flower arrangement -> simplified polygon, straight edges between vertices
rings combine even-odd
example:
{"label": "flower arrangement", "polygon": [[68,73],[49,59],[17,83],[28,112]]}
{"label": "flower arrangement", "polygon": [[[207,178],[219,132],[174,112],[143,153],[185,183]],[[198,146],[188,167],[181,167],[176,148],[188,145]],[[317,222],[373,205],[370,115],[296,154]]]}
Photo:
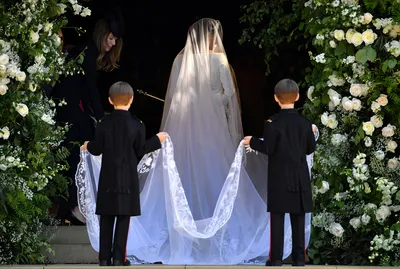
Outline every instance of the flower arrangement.
{"label": "flower arrangement", "polygon": [[[309,87],[307,94],[309,100],[305,105],[303,113],[320,125],[321,136],[315,157],[314,174],[315,189],[314,194],[316,210],[313,220],[314,230],[310,256],[316,262],[398,265],[400,264],[400,224],[399,220],[400,206],[400,170],[398,145],[399,137],[400,89],[399,48],[397,40],[400,36],[400,21],[393,17],[377,17],[367,1],[363,7],[357,0],[328,1],[324,0],[310,0],[304,4],[303,17],[306,32],[312,40],[313,52],[308,52],[313,66],[305,80]],[[388,14],[394,10],[396,4],[387,7]]]}
{"label": "flower arrangement", "polygon": [[16,1],[0,1],[0,106],[2,110],[0,121],[0,264],[29,263],[44,262],[44,257],[41,253],[42,248],[50,250],[49,240],[54,233],[54,223],[49,217],[48,209],[51,205],[50,197],[62,194],[66,188],[69,180],[60,173],[68,168],[65,160],[69,152],[60,146],[68,126],[56,126],[54,119],[56,106],[66,105],[65,100],[52,100],[45,95],[43,88],[47,85],[54,85],[61,74],[70,75],[80,71],[79,62],[83,60],[83,55],[72,61],[67,60],[61,52],[62,46],[58,33],[67,23],[65,13],[70,9],[73,13],[84,17],[90,15],[90,10],[78,4],[76,0],[63,1],[31,0]]}
{"label": "flower arrangement", "polygon": [[280,45],[289,42],[299,46],[301,53],[309,53],[310,65],[306,70],[307,74],[301,86],[307,90],[307,99],[302,112],[319,126],[320,135],[314,160],[313,174],[314,190],[314,205],[312,240],[307,253],[310,261],[317,264],[400,265],[400,161],[399,157],[400,113],[400,2],[396,0],[283,0],[274,1],[256,0],[252,3],[244,6],[241,22],[246,24],[240,42],[250,41],[265,51],[268,75],[272,54],[278,54]]}

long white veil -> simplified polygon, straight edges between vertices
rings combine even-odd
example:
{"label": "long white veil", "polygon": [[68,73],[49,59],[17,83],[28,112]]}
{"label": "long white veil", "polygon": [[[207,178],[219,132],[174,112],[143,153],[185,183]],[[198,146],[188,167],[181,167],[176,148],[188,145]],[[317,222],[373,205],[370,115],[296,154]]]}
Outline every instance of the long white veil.
{"label": "long white veil", "polygon": [[[237,88],[222,43],[222,27],[218,21],[211,19],[201,19],[190,27],[185,47],[177,56],[173,65],[167,92],[161,130],[169,133],[170,137],[162,145],[162,149],[145,155],[137,167],[141,186],[141,200],[142,216],[132,217],[126,254],[138,262],[155,262],[160,261],[166,264],[219,264],[264,263],[268,257],[270,237],[269,216],[266,205],[267,171],[267,156],[253,152],[246,153],[246,149],[240,142],[243,136]],[[76,177],[80,209],[87,219],[87,227],[92,246],[98,252],[99,240],[99,220],[95,213],[98,174],[102,161],[86,152],[82,152],[81,158]],[[285,234],[284,259],[291,254],[291,235],[290,222],[287,218],[285,222]],[[306,226],[307,244],[310,234],[310,217],[308,214]]]}

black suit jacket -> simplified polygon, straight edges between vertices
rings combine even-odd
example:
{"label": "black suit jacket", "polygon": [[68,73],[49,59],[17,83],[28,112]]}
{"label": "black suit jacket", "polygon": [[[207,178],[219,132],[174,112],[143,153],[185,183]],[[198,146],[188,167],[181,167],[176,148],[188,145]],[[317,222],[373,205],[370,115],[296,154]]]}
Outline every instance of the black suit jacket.
{"label": "black suit jacket", "polygon": [[268,173],[268,185],[267,206],[269,212],[282,213],[300,213],[312,211],[312,193],[311,182],[306,157],[315,151],[316,144],[312,128],[312,123],[307,119],[301,115],[294,109],[283,109],[278,113],[265,122],[264,129],[264,141],[254,137],[250,140],[250,147],[269,156]]}
{"label": "black suit jacket", "polygon": [[97,126],[96,131],[95,140],[88,143],[87,148],[90,153],[94,155],[98,155],[102,154],[102,164],[99,181],[96,209],[96,214],[101,215],[126,215],[133,216],[141,214],[140,208],[139,185],[137,169],[138,161],[139,157],[149,152],[159,149],[161,145],[157,135],[146,141],[145,127],[143,123],[137,119],[131,116],[130,111],[116,110],[110,115],[105,117]]}

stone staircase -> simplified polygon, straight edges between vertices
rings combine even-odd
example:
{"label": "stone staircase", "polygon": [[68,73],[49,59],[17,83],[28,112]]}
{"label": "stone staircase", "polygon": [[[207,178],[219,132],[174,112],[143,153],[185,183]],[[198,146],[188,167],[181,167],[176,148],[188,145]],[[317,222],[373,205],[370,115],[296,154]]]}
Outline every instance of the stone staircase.
{"label": "stone staircase", "polygon": [[87,232],[85,226],[60,226],[58,233],[51,243],[52,248],[55,252],[55,254],[45,253],[46,257],[48,257],[49,264],[98,264],[98,253],[94,251],[90,243]]}

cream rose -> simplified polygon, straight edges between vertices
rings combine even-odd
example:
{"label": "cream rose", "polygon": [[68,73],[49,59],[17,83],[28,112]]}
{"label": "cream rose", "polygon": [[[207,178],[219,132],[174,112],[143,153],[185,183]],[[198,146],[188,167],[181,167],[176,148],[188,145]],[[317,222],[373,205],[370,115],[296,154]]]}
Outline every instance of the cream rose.
{"label": "cream rose", "polygon": [[5,95],[7,93],[8,87],[6,85],[0,84],[0,95]]}
{"label": "cream rose", "polygon": [[362,107],[361,101],[359,99],[355,98],[352,99],[353,105],[353,109],[357,111],[360,111]]}
{"label": "cream rose", "polygon": [[389,124],[387,126],[382,129],[382,135],[385,137],[392,137],[394,134],[396,127]]}
{"label": "cream rose", "polygon": [[18,113],[23,117],[26,117],[24,116],[28,115],[29,111],[28,107],[24,104],[22,103],[18,103],[15,108]]}
{"label": "cream rose", "polygon": [[1,54],[0,57],[0,65],[7,65],[9,62],[9,56],[6,54]]}
{"label": "cream rose", "polygon": [[351,44],[352,42],[351,43],[352,36],[357,32],[353,29],[349,29],[346,33],[346,38],[347,42]]}
{"label": "cream rose", "polygon": [[340,41],[344,39],[345,38],[345,34],[343,30],[335,30],[334,32],[334,36],[336,40]]}
{"label": "cream rose", "polygon": [[387,95],[383,94],[381,94],[379,98],[375,101],[381,106],[386,106],[388,104],[388,100]]}
{"label": "cream rose", "polygon": [[329,228],[329,232],[332,234],[337,237],[341,237],[343,235],[344,231],[343,227],[338,223],[331,223]]}
{"label": "cream rose", "polygon": [[26,74],[25,73],[20,71],[21,72],[17,72],[16,76],[16,80],[20,82],[21,82],[25,81],[26,77]]}
{"label": "cream rose", "polygon": [[390,169],[394,169],[398,167],[398,160],[395,158],[391,158],[393,159],[389,159],[387,164]]}
{"label": "cream rose", "polygon": [[379,111],[380,111],[381,107],[376,101],[373,101],[371,105],[371,110],[375,113]]}
{"label": "cream rose", "polygon": [[363,43],[363,35],[360,33],[357,32],[353,34],[351,38],[351,43],[357,47]]}
{"label": "cream rose", "polygon": [[307,91],[307,96],[309,100],[313,101],[314,99],[312,96],[313,93],[315,88],[314,86],[310,86]]}
{"label": "cream rose", "polygon": [[393,152],[394,153],[397,147],[398,146],[396,142],[392,140],[390,140],[387,145],[387,148],[386,146],[387,151]]}
{"label": "cream rose", "polygon": [[327,123],[327,126],[332,129],[335,129],[338,125],[338,121],[336,119],[336,115],[334,114],[330,114],[332,115],[329,115]]}
{"label": "cream rose", "polygon": [[4,65],[0,65],[0,74],[5,74],[7,69],[8,68]]}
{"label": "cream rose", "polygon": [[369,13],[365,13],[363,17],[363,24],[368,24],[372,21],[373,17],[373,15]]}
{"label": "cream rose", "polygon": [[363,129],[367,135],[371,136],[373,133],[375,129],[374,124],[373,126],[372,122],[368,121],[369,122],[364,122],[363,125]]}
{"label": "cream rose", "polygon": [[375,128],[379,128],[383,126],[383,122],[381,118],[382,117],[380,117],[376,115],[375,115],[371,117],[370,120],[371,121]]}
{"label": "cream rose", "polygon": [[0,134],[2,139],[7,140],[9,138],[10,134],[9,128],[6,126],[7,127],[3,127],[0,131],[2,132]]}
{"label": "cream rose", "polygon": [[342,100],[342,104],[343,108],[347,111],[352,111],[353,109],[353,103],[349,98],[345,97]]}
{"label": "cream rose", "polygon": [[328,113],[326,112],[322,114],[321,117],[321,123],[326,126],[328,122]]}
{"label": "cream rose", "polygon": [[377,38],[377,34],[376,34],[370,29],[367,30],[362,33],[362,40],[364,41],[365,45],[369,45],[374,43],[374,42]]}
{"label": "cream rose", "polygon": [[381,150],[379,150],[374,153],[375,158],[379,160],[383,160],[385,157],[385,153]]}
{"label": "cream rose", "polygon": [[367,94],[365,93],[367,88],[365,84],[351,84],[350,90],[350,94],[355,97],[357,97]]}
{"label": "cream rose", "polygon": [[318,192],[322,194],[326,193],[329,189],[330,187],[329,188],[329,183],[326,181],[322,181],[321,189],[320,187],[318,190]]}
{"label": "cream rose", "polygon": [[30,39],[31,43],[35,44],[36,43],[38,42],[39,38],[39,34],[37,32],[31,31],[30,34]]}

